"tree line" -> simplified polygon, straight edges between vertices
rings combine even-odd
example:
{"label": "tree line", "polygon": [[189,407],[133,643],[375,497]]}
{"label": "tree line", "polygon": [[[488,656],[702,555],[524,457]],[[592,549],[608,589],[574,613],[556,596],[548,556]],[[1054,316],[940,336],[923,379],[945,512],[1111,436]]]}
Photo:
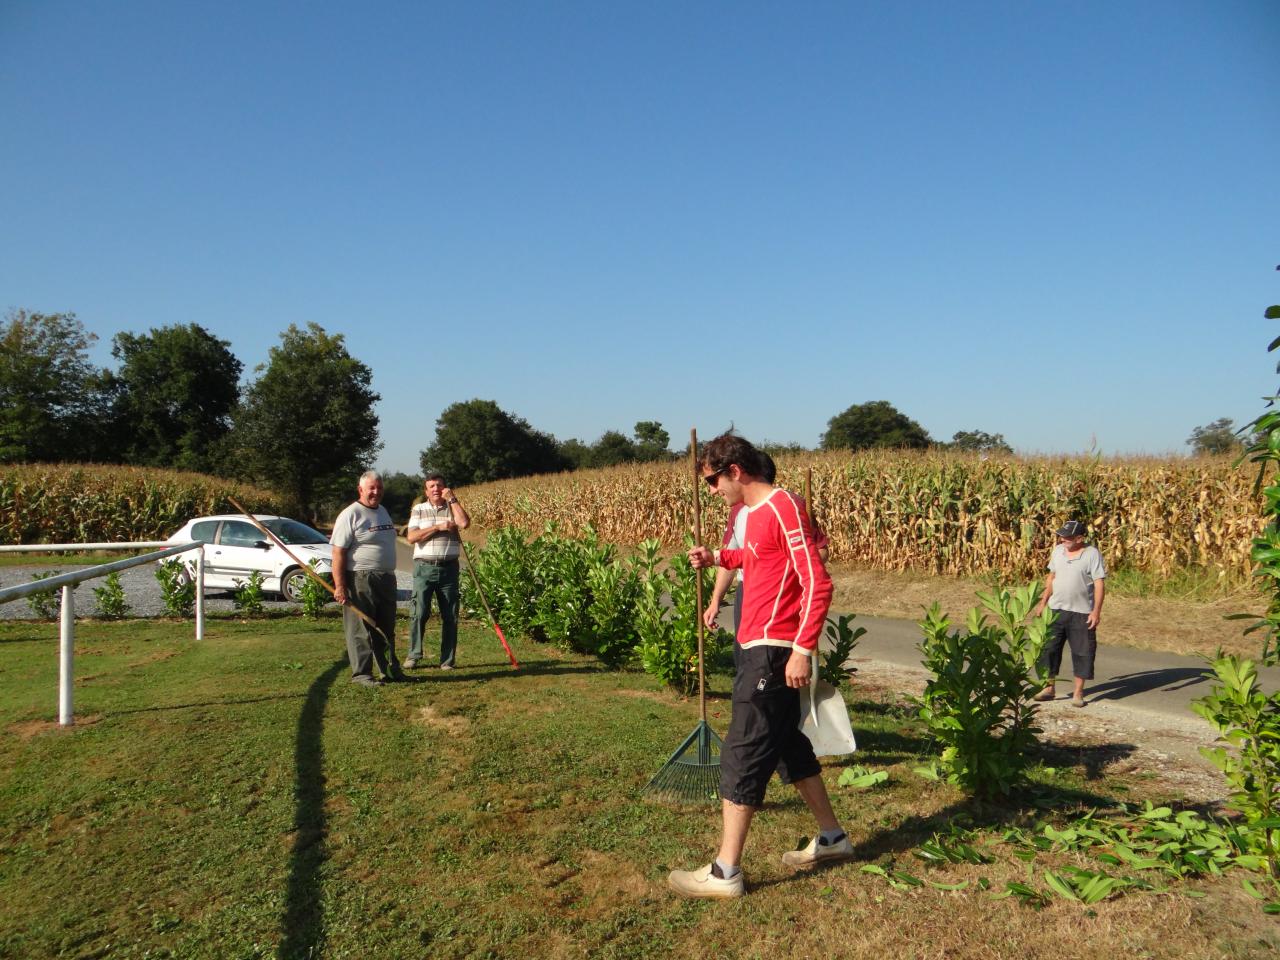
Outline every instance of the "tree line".
{"label": "tree line", "polygon": [[111,342],[116,369],[95,368],[87,354],[96,339],[72,313],[39,313],[16,309],[0,325],[0,462],[99,462],[190,470],[266,484],[290,499],[305,516],[315,516],[318,505],[347,494],[354,475],[380,451],[371,368],[349,354],[342,334],[330,334],[317,324],[291,325],[242,387],[243,365],[226,342],[194,323],[157,327],[144,334],[121,332]]}

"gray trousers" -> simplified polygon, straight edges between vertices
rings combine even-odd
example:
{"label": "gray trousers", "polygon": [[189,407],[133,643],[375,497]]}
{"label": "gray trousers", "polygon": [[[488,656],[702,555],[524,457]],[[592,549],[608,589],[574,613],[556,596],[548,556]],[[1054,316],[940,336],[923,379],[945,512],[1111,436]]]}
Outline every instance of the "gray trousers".
{"label": "gray trousers", "polygon": [[[377,571],[347,571],[347,605],[342,609],[347,650],[353,676],[371,675],[375,659],[383,676],[401,671],[394,649],[397,589],[395,572]],[[352,607],[359,609],[373,619],[386,638],[374,631],[355,613]]]}

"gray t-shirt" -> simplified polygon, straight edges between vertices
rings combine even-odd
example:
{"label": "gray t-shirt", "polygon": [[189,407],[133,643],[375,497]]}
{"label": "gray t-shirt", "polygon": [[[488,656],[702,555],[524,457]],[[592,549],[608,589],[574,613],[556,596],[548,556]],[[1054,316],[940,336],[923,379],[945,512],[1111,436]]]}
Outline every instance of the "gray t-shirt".
{"label": "gray t-shirt", "polygon": [[347,550],[346,570],[394,571],[396,567],[396,534],[394,525],[388,511],[381,505],[375,509],[366,506],[356,500],[340,513],[335,521],[330,543]]}
{"label": "gray t-shirt", "polygon": [[1094,580],[1106,579],[1106,571],[1100,552],[1092,545],[1085,546],[1075,558],[1068,558],[1064,544],[1058,544],[1052,551],[1048,568],[1054,575],[1053,591],[1049,603],[1050,609],[1088,614],[1093,610]]}

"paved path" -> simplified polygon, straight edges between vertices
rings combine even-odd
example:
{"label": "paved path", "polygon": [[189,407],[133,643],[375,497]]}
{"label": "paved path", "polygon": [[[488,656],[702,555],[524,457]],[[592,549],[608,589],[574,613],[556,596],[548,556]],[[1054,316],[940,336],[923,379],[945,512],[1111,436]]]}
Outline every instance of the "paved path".
{"label": "paved path", "polygon": [[[1159,715],[1178,718],[1194,717],[1190,709],[1190,701],[1209,692],[1210,682],[1204,678],[1206,663],[1199,658],[1106,645],[1104,620],[1095,670],[1096,678],[1086,684],[1086,703],[1091,704],[1113,703]],[[852,625],[865,627],[868,632],[861,638],[852,658],[855,663],[882,663],[923,671],[918,645],[921,637],[919,626],[909,621],[859,615]],[[1264,668],[1260,673],[1264,691],[1280,690],[1280,668]],[[1059,697],[1069,697],[1070,683],[1059,679]],[[1064,652],[1063,674],[1069,677],[1070,650]]]}

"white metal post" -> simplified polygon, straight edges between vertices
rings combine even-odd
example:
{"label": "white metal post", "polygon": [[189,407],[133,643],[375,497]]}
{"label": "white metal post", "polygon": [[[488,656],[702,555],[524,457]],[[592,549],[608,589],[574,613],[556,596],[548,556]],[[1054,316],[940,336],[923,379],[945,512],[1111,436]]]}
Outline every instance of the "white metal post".
{"label": "white metal post", "polygon": [[60,626],[59,712],[59,725],[68,726],[73,724],[73,698],[72,694],[73,676],[73,648],[75,611],[74,606],[74,584],[67,584],[62,587]]}
{"label": "white metal post", "polygon": [[197,549],[195,582],[196,590],[196,608],[195,612],[196,628],[195,640],[199,641],[204,639],[205,613],[205,598],[204,580],[205,554],[203,544]]}

